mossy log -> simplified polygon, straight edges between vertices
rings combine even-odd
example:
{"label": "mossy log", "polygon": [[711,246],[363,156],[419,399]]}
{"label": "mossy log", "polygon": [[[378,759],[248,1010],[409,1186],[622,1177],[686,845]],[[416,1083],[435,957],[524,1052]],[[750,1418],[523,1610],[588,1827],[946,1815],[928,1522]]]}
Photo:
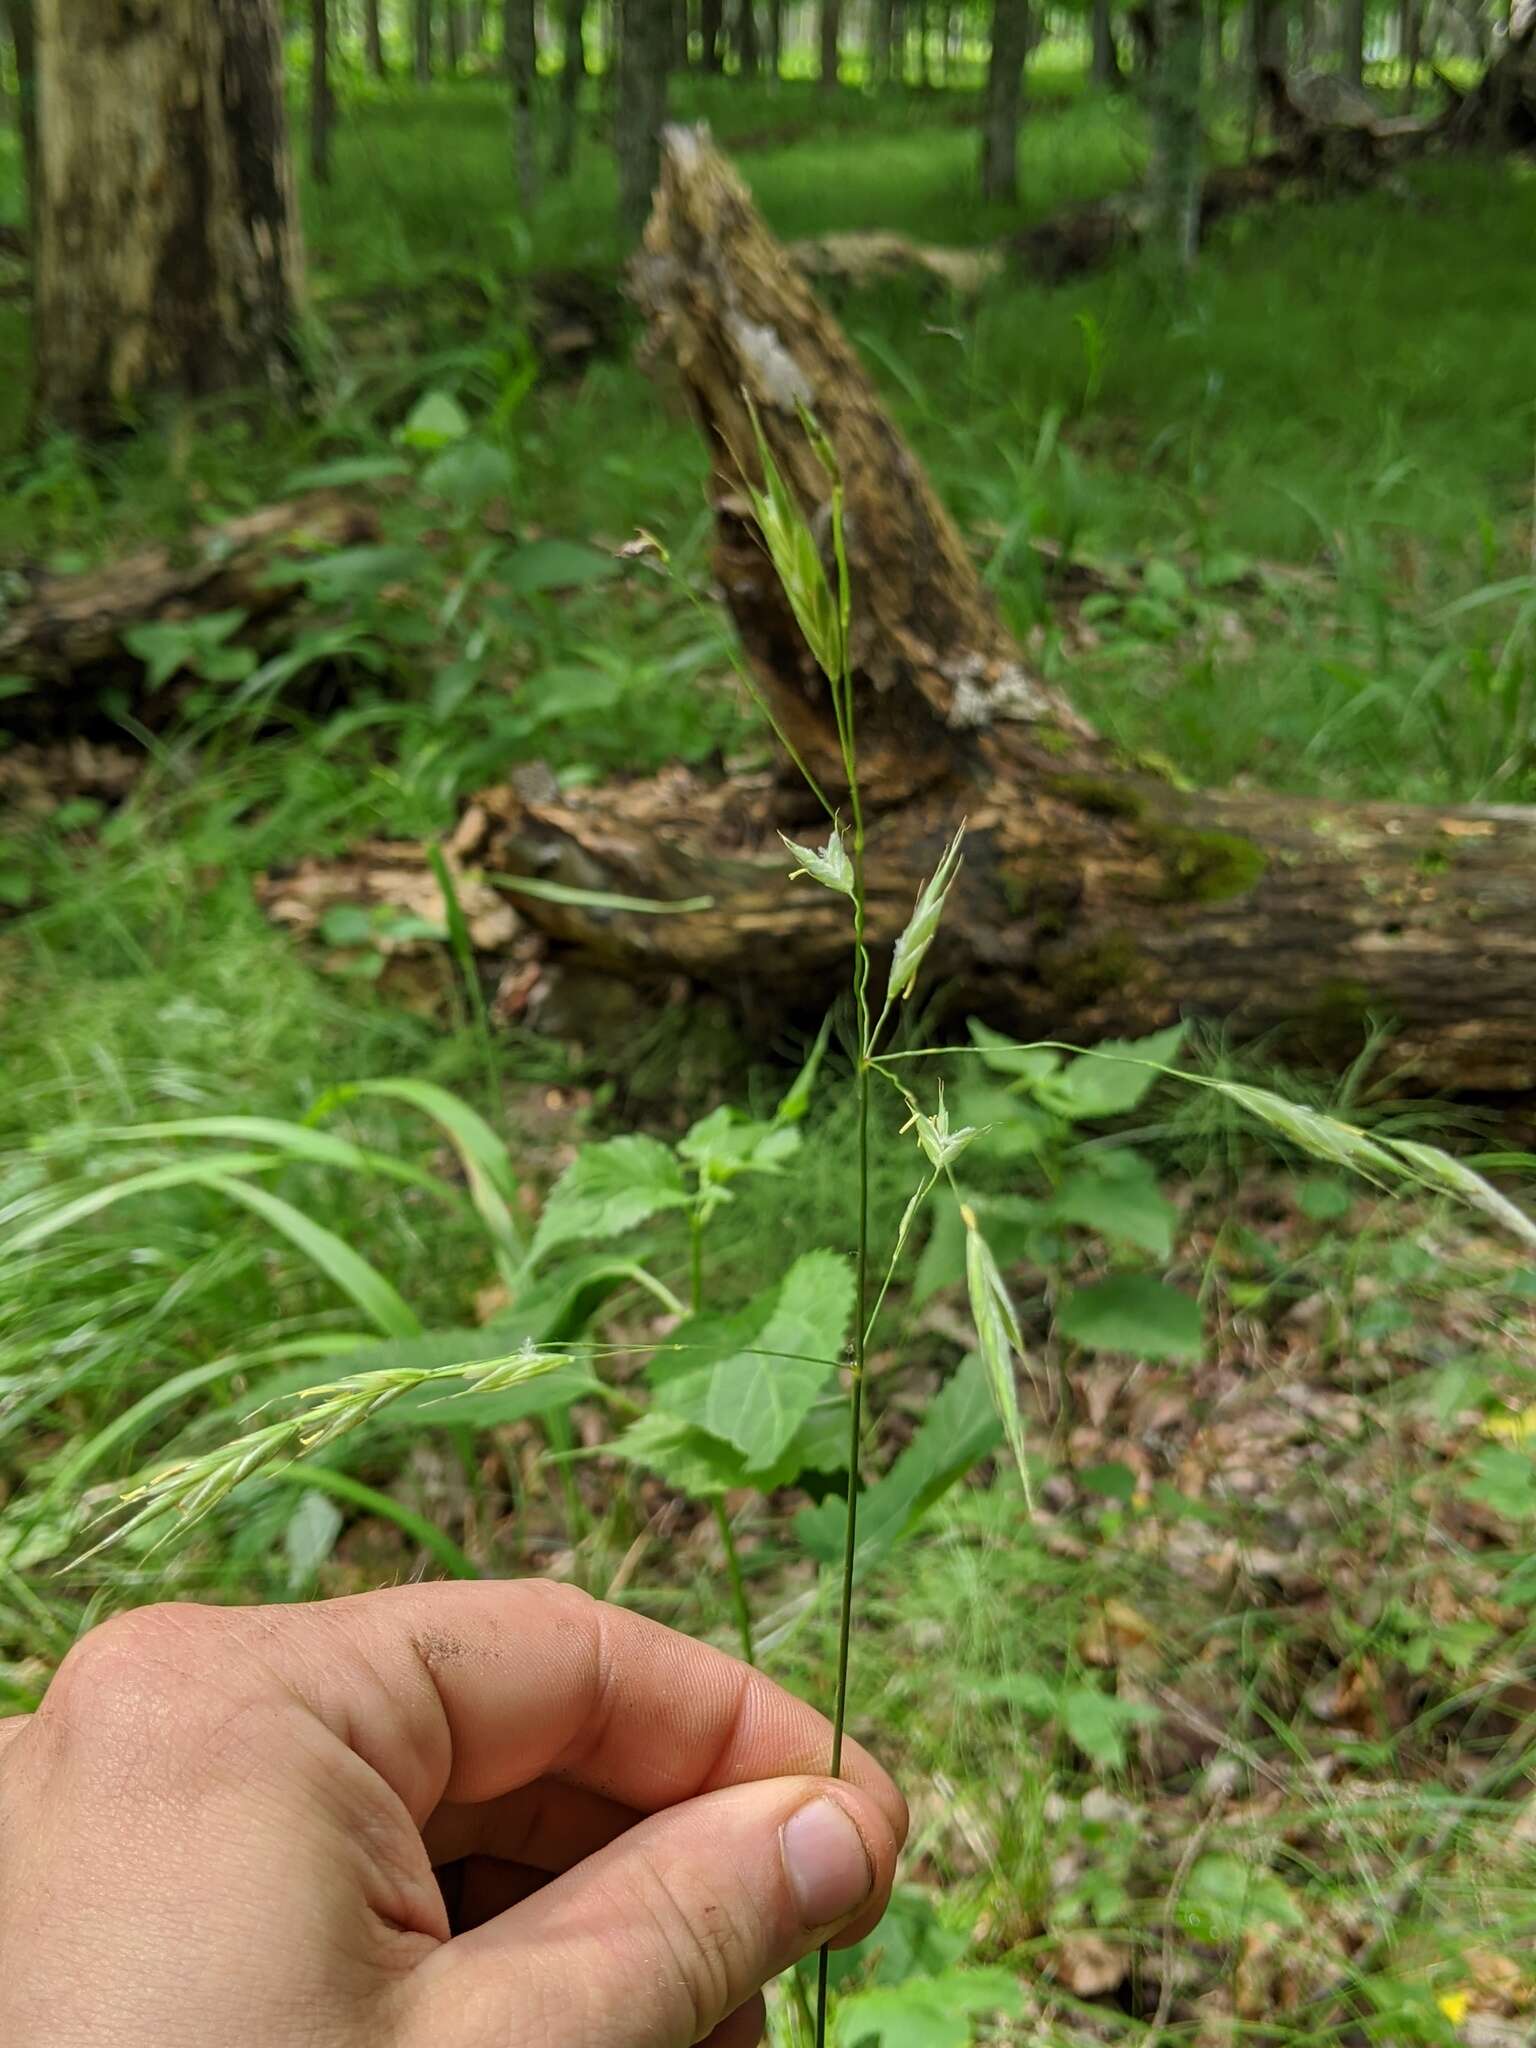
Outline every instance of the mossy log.
{"label": "mossy log", "polygon": [[[1335,1061],[1356,1053],[1372,1018],[1395,1023],[1394,1055],[1433,1085],[1497,1091],[1536,1088],[1536,810],[1329,803],[1266,792],[1191,792],[1129,768],[1027,661],[998,618],[958,530],[887,416],[848,341],[764,226],[737,177],[700,131],[671,130],[636,285],[657,343],[676,365],[710,454],[716,571],[759,684],[781,727],[831,791],[840,773],[825,687],[782,598],[753,526],[741,482],[757,468],[747,396],[815,531],[826,527],[829,488],[799,419],[808,406],[832,442],[843,476],[854,609],[851,633],[874,945],[889,946],[959,819],[968,818],[966,861],[929,968],[934,991],[1019,1031],[1082,1040],[1152,1029],[1186,1013],[1222,1018],[1243,1034],[1280,1032],[1300,1052]],[[846,974],[847,904],[805,880],[791,885],[778,831],[809,837],[817,813],[791,771],[714,780],[678,768],[653,778],[541,798],[487,791],[477,856],[486,867],[648,898],[712,898],[711,908],[658,918],[522,899],[520,909],[552,933],[626,971],[686,976],[730,991],[761,1018],[814,1015]]]}
{"label": "mossy log", "polygon": [[0,672],[39,684],[38,691],[7,700],[0,726],[68,724],[72,715],[55,701],[63,690],[84,702],[94,686],[117,672],[140,669],[124,645],[124,632],[139,625],[237,608],[257,621],[291,606],[301,594],[297,585],[271,575],[279,565],[378,538],[378,518],[369,508],[335,491],[318,491],[194,531],[178,546],[150,546],[97,569],[75,574],[15,571],[25,590],[0,616]]}

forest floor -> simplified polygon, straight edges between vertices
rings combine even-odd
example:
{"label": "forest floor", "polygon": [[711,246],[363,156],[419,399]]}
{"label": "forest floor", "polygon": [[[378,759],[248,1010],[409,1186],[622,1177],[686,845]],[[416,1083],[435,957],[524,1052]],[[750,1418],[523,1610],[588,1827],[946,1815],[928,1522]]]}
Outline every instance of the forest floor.
{"label": "forest floor", "polygon": [[[990,1461],[864,1582],[854,1730],[894,1763],[915,1799],[907,1884],[844,2029],[901,2048],[963,2048],[971,2032],[1045,2041],[1529,2042],[1536,1996],[1536,1284],[1505,1246],[1427,1203],[1393,1202],[1246,1137],[1222,1112],[1158,1093],[1107,1135],[1150,1161],[1178,1219],[1158,1271],[1201,1300],[1206,1336],[1197,1358],[1080,1351],[1054,1325],[1061,1288],[1111,1263],[1092,1235],[1012,1271],[1035,1357],[1036,1513]],[[491,84],[348,94],[330,190],[306,193],[318,396],[283,413],[183,416],[97,456],[64,439],[23,447],[25,298],[1,264],[0,608],[41,568],[62,575],[317,484],[374,507],[379,543],[311,564],[285,636],[247,651],[239,616],[142,650],[179,676],[168,692],[114,701],[67,739],[0,747],[0,1219],[170,1152],[129,1125],[228,1114],[304,1120],[339,1082],[418,1075],[480,1107],[511,1147],[528,1217],[585,1137],[640,1124],[671,1137],[721,1098],[762,1110],[784,1086],[713,1007],[543,1011],[506,977],[489,1038],[439,929],[442,905],[369,912],[335,893],[299,935],[263,913],[256,879],[383,841],[444,839],[475,789],[535,759],[569,779],[768,754],[709,593],[702,448],[667,382],[635,362],[627,325],[541,357],[526,279],[558,270],[610,288],[618,261],[607,160],[589,133],[578,176],[524,223],[509,193],[504,104]],[[1179,304],[1132,262],[1056,290],[1005,275],[973,301],[903,283],[840,292],[839,308],[891,408],[975,544],[1008,618],[1104,731],[1191,780],[1354,796],[1536,801],[1536,411],[1531,388],[1530,164],[1418,164],[1391,190],[1251,214],[1226,226]],[[733,1626],[714,1517],[605,1454],[615,1409],[594,1397],[555,1421],[381,1438],[345,1468],[382,1506],[261,1487],[169,1549],[122,1548],[61,1572],[79,1528],[14,1514],[64,1469],[102,1492],[184,1438],[204,1442],[350,1322],[322,1268],[209,1184],[165,1185],[0,1268],[0,1709],[30,1705],[77,1629],[115,1604],[162,1596],[310,1598],[439,1567],[555,1571],[729,1644]],[[976,205],[971,98],[688,86],[785,236],[867,227],[972,247],[1137,179],[1144,153],[1137,113],[1045,69],[1021,148],[1022,210]],[[270,1182],[372,1261],[430,1329],[475,1324],[505,1304],[474,1214],[435,1211],[381,1179],[295,1161]],[[850,1131],[834,1059],[791,1173],[738,1195],[712,1243],[712,1286],[744,1299],[809,1248],[848,1244]],[[834,1600],[793,1532],[803,1494],[731,1499],[766,1666],[817,1700],[829,1691]],[[908,1441],[971,1340],[961,1290],[905,1266],[873,1367],[876,1472]],[[1375,1081],[1367,1046],[1347,1080],[1283,1082],[1356,1118],[1493,1152],[1512,1143],[1484,1111],[1397,1100]],[[334,1126],[380,1153],[448,1173],[454,1160],[403,1104],[354,1102]],[[599,1332],[642,1348],[667,1332],[648,1301],[616,1295]],[[889,1233],[909,1190],[897,1138],[878,1143],[876,1221]],[[676,580],[612,559],[639,526],[667,541]],[[687,1247],[659,1230],[651,1263],[680,1292]],[[1197,1056],[1222,1072],[1268,1073],[1210,1035]],[[430,1562],[412,1514],[447,1540]]]}

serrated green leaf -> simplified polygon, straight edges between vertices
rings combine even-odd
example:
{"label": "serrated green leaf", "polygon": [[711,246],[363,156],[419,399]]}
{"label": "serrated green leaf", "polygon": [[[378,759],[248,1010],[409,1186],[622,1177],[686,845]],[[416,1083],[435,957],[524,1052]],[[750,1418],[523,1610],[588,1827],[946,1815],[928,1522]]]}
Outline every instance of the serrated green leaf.
{"label": "serrated green leaf", "polygon": [[1063,1055],[1055,1048],[1019,1046],[974,1016],[968,1019],[968,1029],[973,1043],[981,1055],[984,1065],[993,1071],[1023,1080],[1031,1084],[1047,1080],[1062,1067]]}
{"label": "serrated green leaf", "polygon": [[724,1104],[693,1125],[677,1146],[678,1154],[696,1168],[703,1179],[722,1184],[746,1172],[777,1173],[798,1150],[802,1141],[799,1131],[785,1122],[755,1120]]}
{"label": "serrated green leaf", "polygon": [[1196,1940],[1218,1946],[1235,1946],[1245,1934],[1268,1928],[1300,1928],[1305,1922],[1298,1903],[1283,1881],[1248,1858],[1230,1851],[1202,1854],[1191,1869],[1176,1903],[1179,1928]]}
{"label": "serrated green leaf", "polygon": [[1050,1083],[1048,1100],[1066,1116],[1079,1120],[1124,1115],[1137,1106],[1162,1077],[1158,1070],[1173,1063],[1188,1029],[1183,1023],[1135,1041],[1105,1041],[1098,1047],[1077,1057]]}
{"label": "serrated green leaf", "polygon": [[633,1422],[606,1450],[657,1475],[667,1487],[697,1499],[714,1499],[748,1484],[745,1461],[736,1449],[704,1430],[659,1409],[653,1409]]}
{"label": "serrated green leaf", "polygon": [[861,2048],[862,2043],[877,2042],[880,2048],[969,2048],[979,2017],[995,2014],[1017,2017],[1023,2010],[1023,1988],[1012,1973],[1000,1967],[970,1968],[952,1967],[933,1977],[913,1977],[897,1986],[879,1986],[844,1997],[837,2007],[836,2040],[839,2048]]}
{"label": "serrated green leaf", "polygon": [[1127,1735],[1136,1726],[1155,1722],[1159,1717],[1157,1709],[1142,1702],[1128,1701],[1090,1686],[1069,1687],[1061,1696],[1058,1710],[1064,1733],[1089,1759],[1107,1769],[1120,1769],[1125,1765]]}
{"label": "serrated green leaf", "polygon": [[[1170,1255],[1179,1213],[1147,1174],[1130,1173],[1087,1163],[1067,1174],[1043,1207],[1050,1220],[1092,1230],[1114,1241],[1132,1245],[1164,1260]],[[1106,1166],[1114,1154],[1105,1157]]]}
{"label": "serrated green leaf", "polygon": [[[931,1507],[998,1445],[1003,1433],[980,1357],[972,1352],[929,1404],[915,1435],[886,1474],[862,1491],[859,1508],[855,1570],[861,1573],[911,1533]],[[802,1544],[819,1562],[834,1566],[843,1556],[846,1527],[846,1502],[831,1496],[796,1515],[795,1530]]]}
{"label": "serrated green leaf", "polygon": [[396,437],[404,445],[425,451],[439,450],[466,437],[470,431],[470,421],[463,408],[452,394],[436,389],[421,396]]}
{"label": "serrated green leaf", "polygon": [[552,1189],[539,1222],[530,1255],[536,1261],[566,1242],[619,1236],[660,1212],[686,1207],[689,1199],[679,1164],[671,1150],[652,1137],[632,1134],[584,1147]]}
{"label": "serrated green leaf", "polygon": [[851,898],[854,893],[854,870],[835,824],[824,848],[819,850],[803,845],[782,832],[778,835],[797,865],[791,872],[791,879],[804,875],[835,891]]}
{"label": "serrated green leaf", "polygon": [[1199,1305],[1195,1299],[1147,1275],[1118,1275],[1071,1293],[1057,1313],[1058,1332],[1090,1349],[1158,1360],[1199,1359],[1204,1338]]}
{"label": "serrated green leaf", "polygon": [[[854,1281],[847,1259],[831,1251],[815,1251],[798,1257],[777,1288],[759,1299],[750,1315],[730,1319],[724,1327],[724,1350],[706,1365],[686,1365],[658,1389],[657,1405],[733,1445],[754,1468],[770,1465],[782,1454],[815,1402],[837,1362],[853,1310]],[[686,1325],[673,1340],[686,1348],[690,1341]],[[744,1344],[737,1335],[748,1328],[754,1332]]]}
{"label": "serrated green leaf", "polygon": [[959,867],[965,828],[963,823],[955,834],[933,874],[920,891],[911,917],[897,940],[893,954],[888,990],[888,1000],[906,999],[910,996],[923,960],[939,928],[949,891]]}

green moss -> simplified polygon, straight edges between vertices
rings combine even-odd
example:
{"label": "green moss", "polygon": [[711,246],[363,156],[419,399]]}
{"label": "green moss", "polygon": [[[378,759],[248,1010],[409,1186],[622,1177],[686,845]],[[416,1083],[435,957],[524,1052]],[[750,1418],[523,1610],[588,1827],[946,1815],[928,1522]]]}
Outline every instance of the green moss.
{"label": "green moss", "polygon": [[1373,1001],[1370,991],[1363,983],[1347,977],[1337,977],[1324,982],[1311,1005],[1311,1013],[1318,1021],[1330,1024],[1355,1026],[1366,1023],[1372,1011]]}
{"label": "green moss", "polygon": [[1070,773],[1048,778],[1047,785],[1049,791],[1095,816],[1139,820],[1146,814],[1146,798],[1136,787],[1110,777],[1101,777],[1086,773]]}
{"label": "green moss", "polygon": [[1143,956],[1131,936],[1119,931],[1102,935],[1079,947],[1064,946],[1042,949],[1040,957],[1041,978],[1049,989],[1070,1006],[1083,1006],[1112,991],[1123,988],[1143,965]]}
{"label": "green moss", "polygon": [[1156,837],[1164,867],[1167,897],[1177,901],[1217,902],[1240,896],[1255,886],[1266,870],[1269,858],[1251,839],[1219,830],[1195,830],[1171,826],[1159,831]]}
{"label": "green moss", "polygon": [[1451,842],[1443,838],[1437,838],[1434,842],[1424,848],[1419,855],[1415,864],[1418,873],[1427,877],[1437,876],[1448,872],[1452,864],[1453,851]]}

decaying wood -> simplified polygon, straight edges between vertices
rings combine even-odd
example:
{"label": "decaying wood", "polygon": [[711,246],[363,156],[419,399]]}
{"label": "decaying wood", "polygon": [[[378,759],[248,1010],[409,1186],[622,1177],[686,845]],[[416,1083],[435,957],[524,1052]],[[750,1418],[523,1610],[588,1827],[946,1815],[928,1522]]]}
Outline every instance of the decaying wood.
{"label": "decaying wood", "polygon": [[[270,573],[279,564],[377,538],[377,521],[367,508],[334,492],[321,492],[259,510],[223,524],[195,530],[184,544],[147,548],[98,570],[73,575],[37,574],[27,578],[27,594],[0,614],[0,672],[58,685],[72,684],[129,661],[121,636],[132,626],[225,609],[241,609],[259,620],[295,602],[295,585],[271,580]],[[20,697],[7,703],[8,712],[28,702]]]}
{"label": "decaying wood", "polygon": [[[1292,1043],[1325,1058],[1354,1052],[1371,1016],[1398,1020],[1397,1055],[1435,1084],[1497,1090],[1536,1087],[1536,811],[1334,804],[1254,792],[1190,792],[1127,768],[1053,687],[1032,671],[994,612],[959,533],[885,413],[848,342],[756,214],[740,181],[699,131],[671,131],[637,284],[657,340],[676,365],[711,456],[717,573],[764,695],[797,747],[833,790],[839,777],[826,693],[754,535],[741,485],[757,466],[746,397],[816,531],[825,528],[830,486],[804,435],[799,408],[810,407],[835,447],[846,493],[858,738],[869,838],[872,940],[889,945],[959,818],[968,817],[967,857],[933,961],[936,984],[1005,1026],[1080,1039],[1152,1028],[1187,1012],[1226,1018],[1246,1033],[1285,1029]],[[683,972],[775,1015],[815,1012],[846,972],[846,904],[806,881],[790,886],[778,829],[806,838],[816,817],[789,772],[715,781],[678,769],[649,780],[538,798],[488,792],[479,861],[494,868],[650,898],[712,897],[710,910],[655,918],[525,900],[529,920],[628,971]]]}

